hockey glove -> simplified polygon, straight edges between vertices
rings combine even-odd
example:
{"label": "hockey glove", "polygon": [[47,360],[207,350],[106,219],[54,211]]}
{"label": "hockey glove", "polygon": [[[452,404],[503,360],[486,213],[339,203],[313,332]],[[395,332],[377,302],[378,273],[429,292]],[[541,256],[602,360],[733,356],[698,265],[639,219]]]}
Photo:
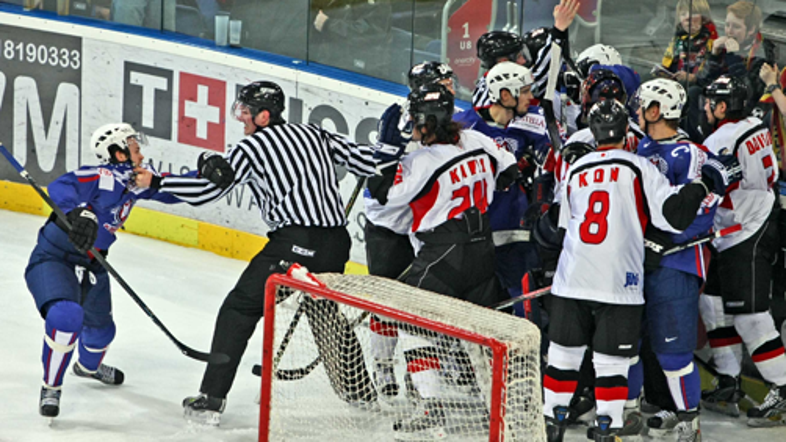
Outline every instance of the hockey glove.
{"label": "hockey glove", "polygon": [[742,170],[739,162],[735,155],[720,155],[713,158],[708,159],[701,168],[702,175],[701,180],[709,191],[718,195],[724,196],[728,187],[742,179]]}
{"label": "hockey glove", "polygon": [[373,156],[377,161],[381,169],[388,165],[397,161],[403,156],[405,149],[404,145],[400,147],[379,142],[373,147]]}
{"label": "hockey glove", "polygon": [[402,134],[399,126],[402,115],[402,109],[400,105],[394,103],[385,110],[378,123],[378,142],[382,144],[400,148],[402,152],[408,141]]}
{"label": "hockey glove", "polygon": [[645,256],[644,265],[645,271],[652,271],[658,268],[664,252],[672,248],[673,244],[671,240],[671,235],[652,226],[653,225],[648,225],[644,236]]}
{"label": "hockey glove", "polygon": [[68,233],[69,240],[79,252],[85,253],[92,247],[97,238],[98,232],[98,220],[96,215],[90,210],[86,208],[75,208],[69,212],[66,216],[71,225],[71,229]]}
{"label": "hockey glove", "polygon": [[199,157],[197,166],[200,176],[207,179],[221,189],[226,189],[234,182],[235,174],[230,164],[221,156],[212,152],[203,152]]}
{"label": "hockey glove", "polygon": [[534,158],[530,152],[524,151],[521,156],[518,160],[517,164],[520,174],[520,182],[527,188],[529,188],[533,180],[535,173],[537,169],[537,165]]}

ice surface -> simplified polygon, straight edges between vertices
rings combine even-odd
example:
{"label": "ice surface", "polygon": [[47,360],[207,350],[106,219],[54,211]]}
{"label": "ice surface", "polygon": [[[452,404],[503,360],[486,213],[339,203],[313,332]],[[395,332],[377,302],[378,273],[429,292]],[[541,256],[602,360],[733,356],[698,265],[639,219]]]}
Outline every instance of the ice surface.
{"label": "ice surface", "polygon": [[[104,361],[125,371],[127,383],[116,388],[76,377],[69,372],[65,378],[60,415],[49,428],[37,409],[42,374],[41,355],[43,324],[24,282],[23,272],[44,218],[0,210],[0,352],[4,359],[0,366],[0,442],[54,441],[61,442],[170,441],[254,441],[257,437],[258,406],[254,402],[260,379],[250,374],[251,366],[261,360],[261,324],[250,344],[229,397],[221,427],[213,429],[189,424],[182,418],[181,399],[198,391],[204,364],[184,357],[117,284],[113,283],[114,317],[119,331]],[[244,262],[220,257],[215,254],[121,233],[108,259],[174,335],[186,344],[203,351],[208,351],[216,313],[225,295],[233,286],[245,266]],[[786,428],[748,430],[742,418],[733,420],[706,412],[702,422],[704,441],[773,441],[786,439]],[[585,440],[583,427],[570,430],[566,439],[572,441]],[[298,440],[298,428],[292,428],[291,442]]]}

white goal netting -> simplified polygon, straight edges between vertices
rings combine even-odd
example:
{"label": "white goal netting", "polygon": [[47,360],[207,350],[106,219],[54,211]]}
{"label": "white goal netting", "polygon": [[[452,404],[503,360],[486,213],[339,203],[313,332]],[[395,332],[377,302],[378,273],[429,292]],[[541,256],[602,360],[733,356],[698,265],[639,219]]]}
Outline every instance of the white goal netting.
{"label": "white goal netting", "polygon": [[[281,441],[378,441],[440,439],[455,441],[545,441],[539,356],[540,336],[536,327],[526,320],[383,278],[358,275],[318,274],[317,278],[327,286],[328,291],[315,286],[306,293],[286,285],[304,286],[284,276],[271,278],[278,283],[275,316],[266,311],[265,321],[274,316],[274,338],[265,337],[265,352],[272,361],[262,372],[271,385],[269,402],[262,391],[260,440]],[[265,419],[269,411],[269,433],[264,435]]]}

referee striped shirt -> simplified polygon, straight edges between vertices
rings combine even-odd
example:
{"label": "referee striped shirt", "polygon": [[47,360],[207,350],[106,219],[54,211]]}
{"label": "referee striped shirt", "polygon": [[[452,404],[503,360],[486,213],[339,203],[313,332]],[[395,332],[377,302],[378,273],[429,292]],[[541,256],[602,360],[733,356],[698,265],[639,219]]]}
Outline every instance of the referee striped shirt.
{"label": "referee striped shirt", "polygon": [[[531,69],[534,81],[531,89],[535,98],[540,98],[544,94],[551,62],[551,46],[552,42],[561,45],[563,41],[567,38],[567,32],[552,28],[547,37],[546,42],[537,55]],[[472,104],[474,109],[478,110],[491,107],[492,103],[488,88],[486,81],[486,74],[477,81],[472,98]],[[561,59],[557,61],[561,63]]]}
{"label": "referee striped shirt", "polygon": [[370,176],[376,174],[372,148],[364,145],[359,145],[340,135],[332,133],[313,124],[288,124],[284,123],[266,127],[242,139],[225,157],[235,172],[235,181],[224,191],[203,177],[162,177],[160,190],[172,194],[193,205],[200,205],[220,199],[238,185],[247,184],[261,212],[261,216],[272,230],[291,225],[310,227],[337,227],[346,225],[343,203],[341,199],[335,165],[345,166],[352,173],[359,176]]}

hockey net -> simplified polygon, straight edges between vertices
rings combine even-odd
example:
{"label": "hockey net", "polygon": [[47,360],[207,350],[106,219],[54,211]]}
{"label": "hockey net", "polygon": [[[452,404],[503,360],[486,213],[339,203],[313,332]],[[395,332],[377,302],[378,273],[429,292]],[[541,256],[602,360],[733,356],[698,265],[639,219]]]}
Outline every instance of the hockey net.
{"label": "hockey net", "polygon": [[[443,438],[454,441],[545,441],[540,369],[540,335],[536,327],[526,320],[384,278],[362,275],[318,274],[319,286],[283,275],[269,277],[266,290],[263,348],[262,388],[260,396],[260,441],[354,441],[399,440],[401,432],[393,430],[398,423],[418,415],[426,396],[432,397],[430,404],[439,403]],[[384,325],[388,337],[398,330],[399,340],[386,364],[391,364],[399,389],[394,396],[378,390],[374,374],[379,362],[379,343],[372,335],[372,318]],[[424,368],[432,369],[426,395],[422,390]]]}

